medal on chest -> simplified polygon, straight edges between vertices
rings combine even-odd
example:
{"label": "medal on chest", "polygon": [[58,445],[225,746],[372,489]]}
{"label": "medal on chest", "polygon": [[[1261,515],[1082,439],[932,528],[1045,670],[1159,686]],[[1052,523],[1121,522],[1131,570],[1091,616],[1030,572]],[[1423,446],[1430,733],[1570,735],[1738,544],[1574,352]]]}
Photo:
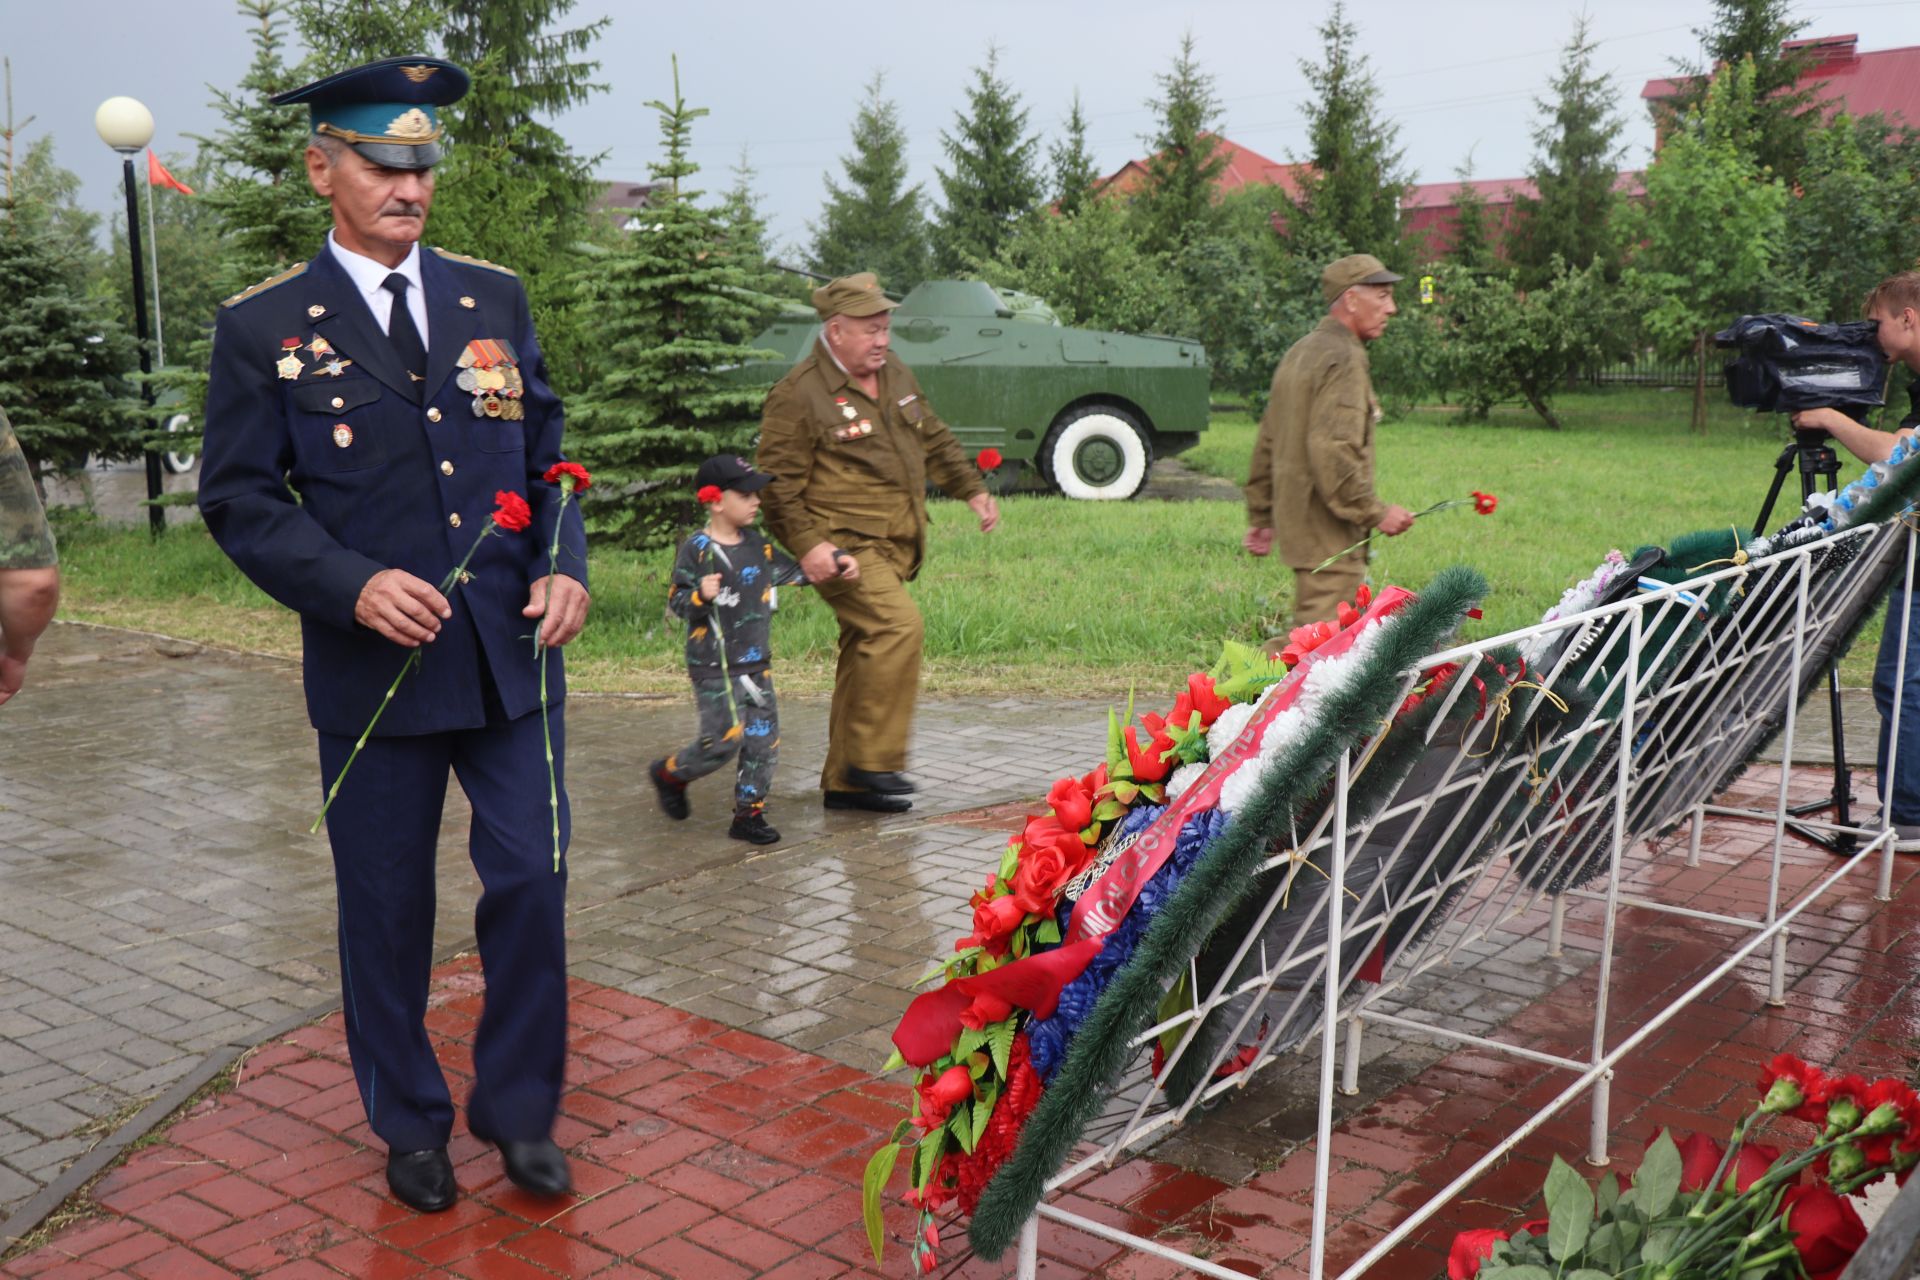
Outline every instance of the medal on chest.
{"label": "medal on chest", "polygon": [[522,420],[526,414],[523,401],[525,386],[513,350],[506,341],[494,339],[475,339],[469,343],[457,361],[460,371],[456,376],[456,385],[473,396],[471,410],[474,416],[508,420]]}

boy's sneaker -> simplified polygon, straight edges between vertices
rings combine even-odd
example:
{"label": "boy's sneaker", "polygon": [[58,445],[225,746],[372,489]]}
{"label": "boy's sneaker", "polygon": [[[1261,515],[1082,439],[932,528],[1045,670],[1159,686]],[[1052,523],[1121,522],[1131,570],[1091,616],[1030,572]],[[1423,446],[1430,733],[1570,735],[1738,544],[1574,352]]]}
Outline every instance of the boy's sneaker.
{"label": "boy's sneaker", "polygon": [[736,811],[728,832],[731,838],[743,840],[756,845],[769,845],[782,839],[780,833],[768,824],[761,809]]}
{"label": "boy's sneaker", "polygon": [[690,806],[687,796],[685,783],[671,777],[666,768],[666,760],[660,759],[651,763],[648,770],[662,811],[673,820],[685,820],[690,815]]}

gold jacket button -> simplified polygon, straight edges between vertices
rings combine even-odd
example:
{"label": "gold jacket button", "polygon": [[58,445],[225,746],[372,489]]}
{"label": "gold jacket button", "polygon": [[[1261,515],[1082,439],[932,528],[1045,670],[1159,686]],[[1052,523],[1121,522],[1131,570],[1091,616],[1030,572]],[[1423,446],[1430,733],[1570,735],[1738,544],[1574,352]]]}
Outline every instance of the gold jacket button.
{"label": "gold jacket button", "polygon": [[345,403],[343,398],[337,396],[332,398],[330,406],[336,409],[340,409],[344,407]]}
{"label": "gold jacket button", "polygon": [[450,525],[455,528],[461,527],[461,516],[456,512],[449,516]]}
{"label": "gold jacket button", "polygon": [[440,469],[443,475],[451,476],[455,470],[454,464],[449,460],[443,460],[440,465]]}
{"label": "gold jacket button", "polygon": [[431,422],[438,423],[442,417],[441,411],[436,407],[430,407],[426,412],[427,419]]}

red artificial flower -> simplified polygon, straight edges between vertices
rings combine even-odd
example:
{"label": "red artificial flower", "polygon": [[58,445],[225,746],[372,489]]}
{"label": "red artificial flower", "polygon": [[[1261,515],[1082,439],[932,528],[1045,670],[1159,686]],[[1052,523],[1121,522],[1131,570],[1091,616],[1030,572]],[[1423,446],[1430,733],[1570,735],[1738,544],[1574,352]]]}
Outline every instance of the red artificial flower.
{"label": "red artificial flower", "polygon": [[710,484],[701,487],[696,494],[696,500],[703,505],[709,505],[721,500],[722,491],[719,486]]}
{"label": "red artificial flower", "polygon": [[1345,630],[1357,624],[1364,615],[1371,603],[1371,590],[1363,583],[1358,589],[1352,605],[1343,602],[1336,605],[1336,622],[1340,630]]}
{"label": "red artificial flower", "polygon": [[956,942],[955,950],[978,946],[997,957],[1006,954],[1012,933],[1022,922],[1027,913],[1014,895],[1008,894],[979,903],[974,910],[974,933]]}
{"label": "red artificial flower", "polygon": [[1003,456],[997,448],[987,447],[980,450],[976,458],[976,464],[983,471],[995,471],[1003,464]]}
{"label": "red artificial flower", "polygon": [[1340,629],[1335,621],[1327,620],[1295,628],[1289,633],[1289,641],[1280,654],[1281,661],[1290,668],[1298,666],[1305,655],[1337,635]]}
{"label": "red artificial flower", "polygon": [[527,528],[531,521],[531,512],[528,502],[516,493],[509,491],[495,491],[496,509],[491,515],[494,523],[508,532],[518,532]]}
{"label": "red artificial flower", "polygon": [[1149,713],[1142,719],[1151,738],[1144,749],[1137,739],[1136,730],[1133,726],[1126,727],[1123,737],[1134,781],[1144,784],[1156,783],[1164,779],[1173,768],[1173,761],[1164,755],[1174,747],[1172,739],[1164,733],[1164,722],[1156,715]]}
{"label": "red artificial flower", "polygon": [[977,1031],[1007,1018],[1013,1012],[1013,1005],[1006,999],[988,992],[981,992],[974,995],[971,1002],[958,1016],[964,1026]]}
{"label": "red artificial flower", "polygon": [[920,1114],[913,1119],[913,1124],[924,1132],[932,1132],[945,1123],[954,1104],[972,1099],[974,1087],[968,1067],[956,1065],[948,1068],[938,1076],[923,1078],[918,1087]]}
{"label": "red artificial flower", "polygon": [[1093,797],[1080,779],[1070,777],[1056,780],[1047,796],[1047,801],[1062,827],[1077,832],[1088,826],[1092,819]]}
{"label": "red artificial flower", "polygon": [[1080,874],[1090,859],[1091,848],[1075,840],[1080,845],[1077,853],[1066,848],[1062,841],[1027,846],[1022,849],[1012,883],[1013,896],[1028,914],[1041,915],[1050,913],[1059,895],[1073,878]]}
{"label": "red artificial flower", "polygon": [[1044,815],[1029,819],[1021,837],[1023,847],[1022,856],[1040,849],[1049,848],[1056,849],[1064,862],[1083,866],[1089,855],[1089,849],[1076,830],[1068,830],[1056,816]]}
{"label": "red artificial flower", "polygon": [[1790,1054],[1780,1054],[1773,1058],[1764,1069],[1756,1088],[1762,1095],[1761,1112],[1785,1115],[1823,1125],[1826,1117],[1826,1078],[1822,1072]]}
{"label": "red artificial flower", "polygon": [[1471,495],[1473,499],[1476,513],[1482,515],[1492,514],[1496,508],[1498,500],[1493,494],[1473,490]]}
{"label": "red artificial flower", "polygon": [[563,484],[562,477],[572,477],[573,481],[571,488],[577,492],[585,491],[591,487],[592,480],[589,472],[582,465],[572,462],[559,462],[544,472],[543,479],[548,483]]}
{"label": "red artificial flower", "polygon": [[1478,1274],[1482,1264],[1491,1257],[1495,1244],[1510,1238],[1507,1231],[1487,1228],[1478,1228],[1460,1232],[1456,1235],[1449,1250],[1447,1265],[1448,1280],[1470,1280]]}
{"label": "red artificial flower", "polygon": [[1795,1246],[1810,1280],[1836,1280],[1866,1238],[1866,1228],[1852,1204],[1821,1183],[1788,1188],[1783,1199],[1782,1218],[1794,1238]]}
{"label": "red artificial flower", "polygon": [[1191,707],[1201,713],[1203,728],[1210,727],[1219,716],[1232,705],[1231,701],[1216,694],[1212,675],[1205,673],[1192,673],[1188,679],[1188,696]]}

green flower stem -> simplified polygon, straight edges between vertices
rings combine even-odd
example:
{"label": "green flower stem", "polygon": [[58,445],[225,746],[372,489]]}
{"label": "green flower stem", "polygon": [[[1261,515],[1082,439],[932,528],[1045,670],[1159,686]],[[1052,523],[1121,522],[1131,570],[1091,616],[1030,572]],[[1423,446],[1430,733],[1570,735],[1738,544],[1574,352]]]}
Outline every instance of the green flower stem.
{"label": "green flower stem", "polygon": [[[1813,1147],[1771,1169],[1743,1192],[1727,1200],[1704,1219],[1684,1228],[1668,1264],[1677,1267],[1691,1260],[1708,1246],[1718,1243],[1719,1228],[1724,1226],[1729,1219],[1759,1203],[1763,1196],[1771,1199],[1823,1153],[1856,1136],[1856,1129],[1821,1140]],[[1735,1133],[1744,1131],[1744,1123]]]}
{"label": "green flower stem", "polygon": [[[416,646],[409,654],[385,693],[367,726],[358,739],[346,763],[330,786],[322,808],[309,828],[310,835],[319,832],[349,770],[406,676],[422,661],[424,646]],[[449,595],[462,578],[468,565],[483,541],[500,527],[489,519],[462,559],[441,581],[438,588],[443,595]]]}
{"label": "green flower stem", "polygon": [[[740,728],[740,719],[728,666],[725,634],[720,625],[717,605],[710,601],[709,625],[713,632],[731,721],[730,728]],[[713,541],[709,533],[708,552],[708,564],[710,571],[717,571],[717,553],[713,551]]]}
{"label": "green flower stem", "polygon": [[575,492],[576,478],[569,474],[562,474],[558,482],[562,493],[549,550],[549,572],[544,583],[545,596],[534,639],[540,670],[540,695],[544,752],[549,781],[549,797],[553,851],[553,871],[558,874],[561,864],[561,852],[556,768],[553,753],[549,714],[549,693],[547,675],[547,646],[544,640],[544,629],[550,612],[553,579],[558,573],[558,558],[565,508]]}
{"label": "green flower stem", "polygon": [[[1373,536],[1371,529],[1366,537],[1329,557],[1309,572],[1318,573],[1358,548],[1368,545]],[[1438,502],[1419,512],[1413,513],[1413,520],[1453,507],[1472,504],[1472,499],[1451,499]]]}

